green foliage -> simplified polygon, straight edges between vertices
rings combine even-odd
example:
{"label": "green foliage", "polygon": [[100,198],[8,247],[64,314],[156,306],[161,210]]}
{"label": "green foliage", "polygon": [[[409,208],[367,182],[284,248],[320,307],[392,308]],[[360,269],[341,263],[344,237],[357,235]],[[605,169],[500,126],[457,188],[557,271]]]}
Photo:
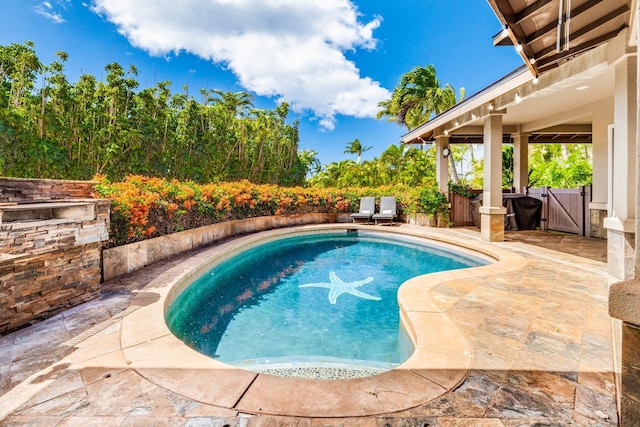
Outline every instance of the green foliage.
{"label": "green foliage", "polygon": [[514,149],[513,145],[503,145],[502,150],[502,188],[509,189],[513,187],[514,183]]}
{"label": "green foliage", "polygon": [[287,123],[289,107],[285,102],[270,111],[253,108],[253,97],[246,92],[200,91],[201,103],[187,93],[171,93],[169,81],[158,82],[155,87],[139,90],[135,65],[126,69],[117,63],[107,64],[105,81],[98,81],[94,76],[83,74],[76,83],[68,81],[64,73],[64,64],[69,56],[63,52],[56,53],[57,59],[48,66],[40,64],[32,42],[0,46],[0,167],[3,175],[20,177],[89,179],[95,174],[103,174],[116,181],[131,173],[204,182],[245,179],[258,183],[301,184],[314,161],[298,153],[299,136],[297,122]]}
{"label": "green foliage", "polygon": [[449,202],[446,196],[435,188],[433,187],[424,187],[420,192],[418,198],[418,208],[417,212],[424,213],[434,216],[441,214],[448,215],[449,211]]}
{"label": "green foliage", "polygon": [[[427,121],[433,114],[437,115],[453,106],[458,102],[455,90],[449,83],[442,87],[436,76],[436,71],[434,65],[428,65],[424,67],[418,66],[401,76],[399,83],[394,90],[390,99],[385,101],[381,101],[378,105],[381,109],[377,115],[378,119],[385,117],[389,120],[405,127],[412,129]],[[464,89],[460,89],[460,101],[464,96]]]}
{"label": "green foliage", "polygon": [[472,192],[472,187],[466,183],[462,182],[454,183],[453,181],[449,181],[448,186],[448,191],[452,194],[457,194],[469,198],[476,196]]}
{"label": "green foliage", "polygon": [[529,155],[529,176],[530,186],[546,186],[558,188],[573,188],[592,184],[592,148],[590,144],[531,144]]}
{"label": "green foliage", "polygon": [[309,180],[310,185],[325,187],[360,187],[364,186],[375,187],[390,185],[405,185],[412,186],[435,185],[435,150],[424,151],[414,147],[405,147],[391,144],[378,158],[359,164],[351,160],[329,163],[324,169],[312,176]]}
{"label": "green foliage", "polygon": [[344,153],[355,154],[357,155],[357,164],[360,164],[361,160],[361,156],[363,152],[370,150],[372,147],[368,146],[364,146],[357,138],[350,142],[347,146]]}

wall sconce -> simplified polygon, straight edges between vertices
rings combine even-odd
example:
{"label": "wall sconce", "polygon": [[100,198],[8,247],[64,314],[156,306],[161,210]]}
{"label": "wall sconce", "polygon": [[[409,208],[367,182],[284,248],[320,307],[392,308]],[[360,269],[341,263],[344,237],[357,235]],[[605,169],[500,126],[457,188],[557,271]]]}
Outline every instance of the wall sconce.
{"label": "wall sconce", "polygon": [[442,151],[443,157],[446,158],[451,154],[449,147],[444,147]]}

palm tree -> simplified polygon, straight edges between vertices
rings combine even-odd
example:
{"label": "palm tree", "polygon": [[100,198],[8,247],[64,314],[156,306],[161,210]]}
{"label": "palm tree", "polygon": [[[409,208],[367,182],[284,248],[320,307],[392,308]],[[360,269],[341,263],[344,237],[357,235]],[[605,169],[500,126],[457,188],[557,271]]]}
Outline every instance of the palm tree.
{"label": "palm tree", "polygon": [[361,161],[361,157],[362,153],[371,149],[373,147],[362,145],[360,141],[356,137],[352,142],[348,143],[344,152],[345,153],[353,154],[357,154],[357,164],[360,165]]}
{"label": "palm tree", "polygon": [[225,91],[218,89],[214,89],[207,91],[200,91],[204,98],[204,104],[209,104],[220,105],[230,113],[234,117],[240,117],[252,111],[254,97],[250,94],[246,92],[235,92]]}
{"label": "palm tree", "polygon": [[447,84],[442,88],[436,76],[436,71],[434,65],[428,65],[424,67],[418,66],[401,76],[399,84],[394,90],[390,99],[385,101],[381,101],[378,105],[381,109],[376,116],[377,120],[387,116],[387,120],[405,126],[410,130],[429,120],[433,114],[437,115],[450,108],[464,98],[464,89],[460,88],[460,100],[457,99],[455,90],[452,85]]}
{"label": "palm tree", "polygon": [[310,173],[312,175],[317,175],[322,169],[322,165],[320,161],[317,157],[317,153],[314,149],[299,150],[298,157],[303,166],[305,171],[305,175]]}

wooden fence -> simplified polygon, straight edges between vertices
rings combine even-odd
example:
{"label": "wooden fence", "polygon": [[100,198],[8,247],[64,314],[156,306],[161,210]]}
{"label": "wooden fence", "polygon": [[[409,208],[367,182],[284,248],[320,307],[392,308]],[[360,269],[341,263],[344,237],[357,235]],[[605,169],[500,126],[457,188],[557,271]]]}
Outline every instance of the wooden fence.
{"label": "wooden fence", "polygon": [[[590,214],[588,206],[591,196],[591,187],[584,186],[571,189],[553,189],[549,187],[533,188],[527,189],[526,195],[541,200],[543,204],[541,218],[540,229],[566,232],[590,237]],[[470,199],[464,196],[449,193],[450,206],[450,221],[453,226],[469,226],[474,224],[471,212]],[[483,190],[473,190],[473,194],[481,194]]]}

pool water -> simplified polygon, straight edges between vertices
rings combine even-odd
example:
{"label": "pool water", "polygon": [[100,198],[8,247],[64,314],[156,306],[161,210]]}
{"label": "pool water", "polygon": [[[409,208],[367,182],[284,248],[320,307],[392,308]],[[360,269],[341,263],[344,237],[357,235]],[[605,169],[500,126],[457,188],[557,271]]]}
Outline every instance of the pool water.
{"label": "pool water", "polygon": [[166,312],[166,322],[174,334],[192,348],[226,363],[245,367],[296,362],[346,362],[355,365],[390,368],[401,363],[411,355],[413,348],[400,327],[397,288],[408,279],[422,274],[488,264],[483,259],[462,255],[417,239],[386,236],[382,233],[361,232],[305,234],[279,239],[247,250],[217,265],[182,292]]}

